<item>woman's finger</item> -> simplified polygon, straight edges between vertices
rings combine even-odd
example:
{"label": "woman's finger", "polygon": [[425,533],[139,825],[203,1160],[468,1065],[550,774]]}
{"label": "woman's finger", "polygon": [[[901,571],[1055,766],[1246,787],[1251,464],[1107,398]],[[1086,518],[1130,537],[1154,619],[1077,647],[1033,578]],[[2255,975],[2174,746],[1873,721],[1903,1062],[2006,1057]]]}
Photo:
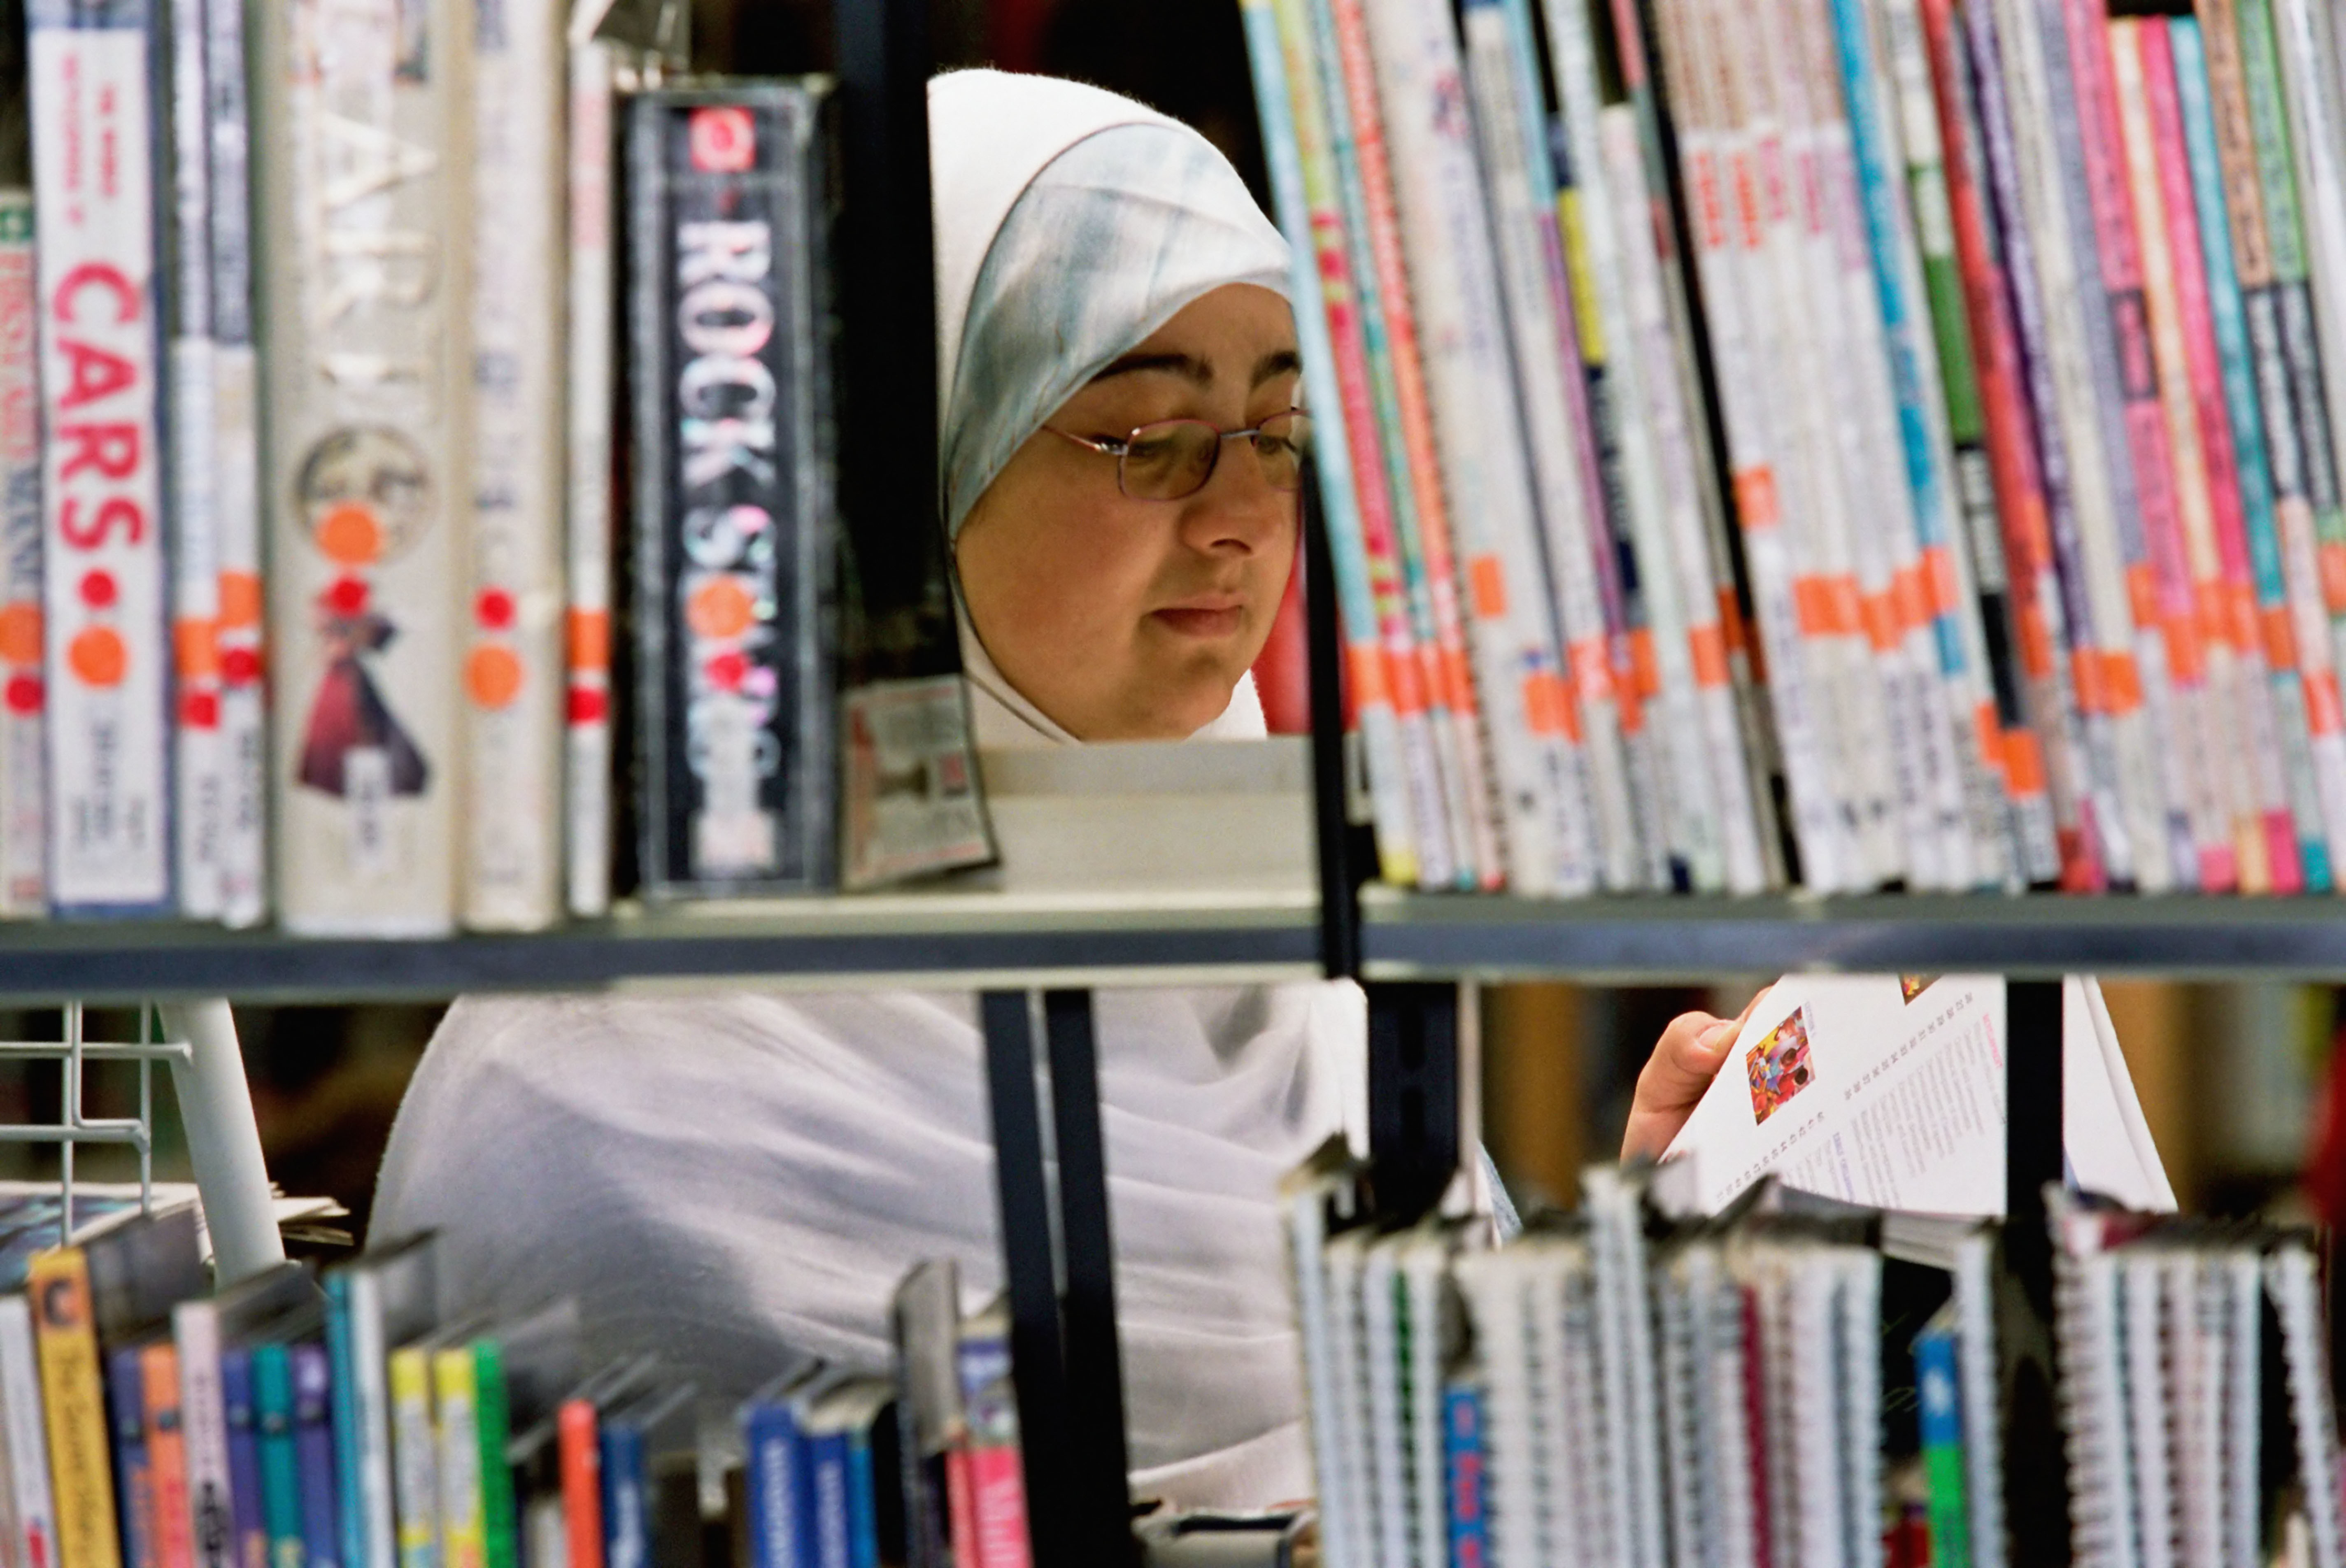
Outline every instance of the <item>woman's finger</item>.
{"label": "woman's finger", "polygon": [[1638,1079],[1624,1140],[1622,1158],[1660,1156],[1708,1086],[1734,1040],[1740,1020],[1723,1020],[1705,1013],[1689,1013],[1675,1018],[1664,1031]]}

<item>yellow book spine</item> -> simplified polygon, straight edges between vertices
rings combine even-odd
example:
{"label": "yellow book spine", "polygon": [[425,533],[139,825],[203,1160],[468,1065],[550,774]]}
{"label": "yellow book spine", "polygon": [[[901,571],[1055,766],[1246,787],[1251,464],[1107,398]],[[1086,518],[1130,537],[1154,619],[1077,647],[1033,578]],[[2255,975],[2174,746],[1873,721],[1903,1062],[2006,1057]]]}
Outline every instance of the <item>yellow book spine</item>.
{"label": "yellow book spine", "polygon": [[433,1366],[437,1400],[440,1498],[442,1506],[443,1568],[484,1568],[486,1543],[480,1471],[476,1363],[470,1346],[434,1352]]}
{"label": "yellow book spine", "polygon": [[392,1404],[398,1558],[399,1568],[434,1568],[438,1558],[439,1534],[437,1463],[434,1449],[431,1368],[424,1349],[410,1347],[394,1350],[387,1357],[387,1381]]}
{"label": "yellow book spine", "polygon": [[99,1363],[87,1265],[80,1249],[69,1248],[40,1254],[30,1264],[28,1278],[52,1474],[59,1568],[121,1568]]}

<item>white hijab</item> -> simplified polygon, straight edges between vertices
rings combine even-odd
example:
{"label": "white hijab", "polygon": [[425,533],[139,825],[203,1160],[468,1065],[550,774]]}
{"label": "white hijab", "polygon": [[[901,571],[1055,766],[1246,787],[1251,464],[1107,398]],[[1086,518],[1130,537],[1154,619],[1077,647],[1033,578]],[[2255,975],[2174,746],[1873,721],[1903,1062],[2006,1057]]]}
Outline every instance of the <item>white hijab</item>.
{"label": "white hijab", "polygon": [[[605,1351],[654,1347],[716,1393],[738,1398],[807,1354],[877,1369],[887,1365],[886,1310],[896,1280],[916,1259],[954,1257],[974,1298],[1000,1287],[992,1151],[974,997],[912,993],[797,995],[747,993],[680,997],[470,998],[453,1007],[417,1071],[393,1129],[375,1197],[376,1235],[441,1229],[449,1275],[474,1307],[576,1295]],[[1362,1098],[1364,1016],[1356,987],[1301,985],[1097,993],[1096,1003],[1132,1458],[1142,1492],[1189,1504],[1259,1505],[1310,1493],[1299,1372],[1275,1186]],[[1238,280],[1287,289],[1287,252],[1232,172],[1199,137],[1133,103],[1075,83],[968,71],[931,85],[944,441],[940,479],[954,522],[1066,393],[1209,288]],[[965,629],[975,729],[983,747],[1069,743],[1072,738],[1011,687]],[[1201,739],[1262,735],[1261,709],[1247,682]],[[1072,267],[1036,243],[1082,209],[1096,243]]]}

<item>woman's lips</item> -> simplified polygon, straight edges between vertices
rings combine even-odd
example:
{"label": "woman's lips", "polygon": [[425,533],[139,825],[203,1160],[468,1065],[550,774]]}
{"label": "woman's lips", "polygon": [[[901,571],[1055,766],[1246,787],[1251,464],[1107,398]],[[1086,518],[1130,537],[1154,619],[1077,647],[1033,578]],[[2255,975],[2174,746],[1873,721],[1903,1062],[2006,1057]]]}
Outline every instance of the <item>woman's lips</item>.
{"label": "woman's lips", "polygon": [[1244,620],[1243,602],[1206,599],[1198,601],[1167,606],[1153,612],[1153,618],[1178,635],[1203,639],[1225,637],[1239,632]]}

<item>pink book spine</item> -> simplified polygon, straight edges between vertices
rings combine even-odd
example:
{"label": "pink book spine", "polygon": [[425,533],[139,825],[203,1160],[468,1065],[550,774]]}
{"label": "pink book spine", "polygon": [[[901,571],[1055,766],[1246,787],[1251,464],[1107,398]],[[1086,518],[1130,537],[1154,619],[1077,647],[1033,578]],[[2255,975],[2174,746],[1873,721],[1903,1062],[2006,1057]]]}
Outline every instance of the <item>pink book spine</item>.
{"label": "pink book spine", "polygon": [[[2210,637],[2221,636],[2231,646],[2249,682],[2261,694],[2269,679],[2253,573],[2247,548],[2247,523],[2234,439],[2215,332],[2188,154],[2177,90],[2170,38],[2165,17],[2145,17],[2137,29],[2154,152],[2169,239],[2178,309],[2184,341],[2186,373],[2205,455],[2210,507],[2221,571],[2211,603],[2201,603],[2202,621]],[[2286,894],[2304,891],[2303,864],[2286,792],[2259,801],[2273,893]]]}
{"label": "pink book spine", "polygon": [[1443,489],[1432,412],[1420,350],[1366,25],[1361,0],[1331,0],[1331,5],[1363,193],[1369,243],[1384,311],[1389,356],[1419,525],[1419,537],[1435,636],[1433,646],[1417,650],[1428,688],[1445,703],[1457,735],[1464,798],[1477,806],[1470,812],[1479,882],[1494,891],[1504,884],[1504,870],[1490,814],[1478,807],[1485,796],[1475,697],[1461,607],[1455,557]]}
{"label": "pink book spine", "polygon": [[1030,1568],[1030,1553],[1021,1452],[1016,1444],[974,1444],[969,1454],[970,1487],[979,1568]]}

